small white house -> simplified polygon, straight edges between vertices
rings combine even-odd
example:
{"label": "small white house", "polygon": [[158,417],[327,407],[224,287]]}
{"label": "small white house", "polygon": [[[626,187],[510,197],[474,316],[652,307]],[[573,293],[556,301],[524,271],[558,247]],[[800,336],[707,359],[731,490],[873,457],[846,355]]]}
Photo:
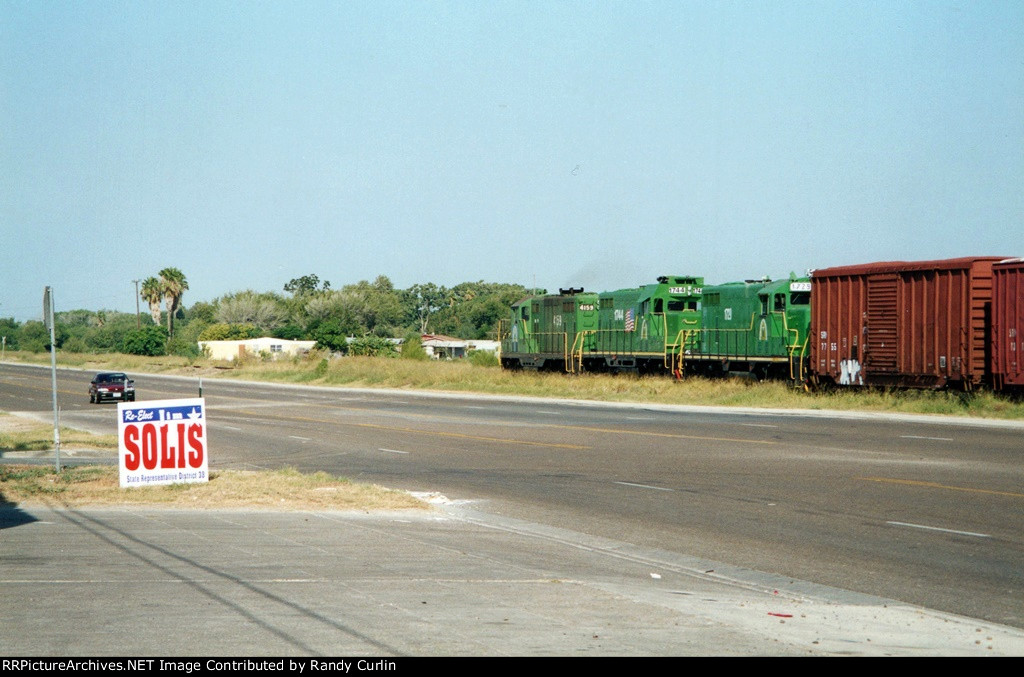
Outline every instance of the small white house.
{"label": "small white house", "polygon": [[423,334],[421,338],[423,349],[431,359],[457,359],[466,357],[466,341],[445,335]]}
{"label": "small white house", "polygon": [[482,350],[492,352],[497,352],[500,343],[496,341],[482,340],[465,340],[443,335],[425,334],[421,338],[423,347],[428,356],[434,359],[458,359],[465,358],[470,351]]}
{"label": "small white house", "polygon": [[315,341],[288,340],[269,337],[241,340],[224,340],[202,341],[198,342],[200,350],[209,355],[211,359],[226,360],[233,360],[237,357],[246,355],[259,356],[264,353],[275,359],[282,356],[290,357],[307,353],[315,347]]}
{"label": "small white house", "polygon": [[497,353],[500,347],[500,342],[492,340],[467,340],[467,349],[470,351],[484,351],[493,353]]}

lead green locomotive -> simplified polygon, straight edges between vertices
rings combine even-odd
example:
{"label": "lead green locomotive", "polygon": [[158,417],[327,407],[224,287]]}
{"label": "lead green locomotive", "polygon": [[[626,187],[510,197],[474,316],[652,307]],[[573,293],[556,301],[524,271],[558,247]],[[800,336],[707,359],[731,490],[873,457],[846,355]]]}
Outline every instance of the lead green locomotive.
{"label": "lead green locomotive", "polygon": [[671,372],[681,375],[687,339],[699,326],[703,278],[690,276],[661,276],[656,283],[636,288],[589,294],[582,289],[561,289],[558,295],[535,296],[524,299],[513,306],[510,325],[502,340],[501,362],[504,367],[568,371],[634,371],[642,373]]}

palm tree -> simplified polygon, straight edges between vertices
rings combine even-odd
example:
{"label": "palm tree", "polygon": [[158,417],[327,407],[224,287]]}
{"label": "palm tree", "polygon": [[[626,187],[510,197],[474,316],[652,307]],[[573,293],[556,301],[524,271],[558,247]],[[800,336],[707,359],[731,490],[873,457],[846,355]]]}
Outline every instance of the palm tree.
{"label": "palm tree", "polygon": [[163,288],[160,281],[156,278],[151,276],[142,282],[140,296],[144,300],[149,304],[151,315],[156,325],[160,327],[161,321],[161,312],[160,305],[163,294]]}
{"label": "palm tree", "polygon": [[183,273],[177,268],[169,267],[159,271],[161,286],[168,312],[168,335],[170,336],[173,332],[173,318],[179,308],[184,291],[188,290],[188,283]]}

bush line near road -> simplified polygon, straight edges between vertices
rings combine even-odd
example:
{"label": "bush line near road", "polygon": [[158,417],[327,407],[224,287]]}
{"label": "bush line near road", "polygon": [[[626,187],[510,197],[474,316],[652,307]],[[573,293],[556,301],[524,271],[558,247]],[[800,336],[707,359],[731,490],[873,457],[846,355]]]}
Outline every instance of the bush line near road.
{"label": "bush line near road", "polygon": [[[58,353],[58,366],[183,375],[207,378],[231,378],[270,382],[353,387],[414,389],[628,402],[806,409],[913,413],[1012,419],[1024,419],[1024,402],[1014,401],[985,392],[969,394],[942,391],[880,390],[809,393],[778,382],[753,383],[739,379],[689,378],[679,382],[666,377],[593,374],[572,375],[506,371],[497,367],[477,366],[467,361],[439,362],[363,357],[328,358],[316,352],[304,358],[275,361],[249,360],[238,364],[191,360],[170,356],[149,358],[137,356]],[[9,351],[7,359],[40,364],[49,363],[46,355]]]}

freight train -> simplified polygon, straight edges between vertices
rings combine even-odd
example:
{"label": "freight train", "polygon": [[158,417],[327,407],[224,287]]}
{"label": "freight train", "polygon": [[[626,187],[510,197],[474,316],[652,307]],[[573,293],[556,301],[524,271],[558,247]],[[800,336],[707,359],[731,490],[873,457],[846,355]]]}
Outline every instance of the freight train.
{"label": "freight train", "polygon": [[981,385],[1003,390],[1024,389],[1024,363],[1019,359],[1024,329],[1024,260],[1001,257],[969,257],[936,261],[878,263],[813,270],[807,277],[751,280],[709,286],[699,276],[661,276],[653,285],[596,293],[577,288],[561,289],[557,295],[532,295],[513,305],[508,328],[503,328],[500,361],[504,368],[585,372],[630,371],[643,374],[654,373],[719,375],[741,373],[758,379],[778,378],[813,386],[886,386],[972,389]]}

